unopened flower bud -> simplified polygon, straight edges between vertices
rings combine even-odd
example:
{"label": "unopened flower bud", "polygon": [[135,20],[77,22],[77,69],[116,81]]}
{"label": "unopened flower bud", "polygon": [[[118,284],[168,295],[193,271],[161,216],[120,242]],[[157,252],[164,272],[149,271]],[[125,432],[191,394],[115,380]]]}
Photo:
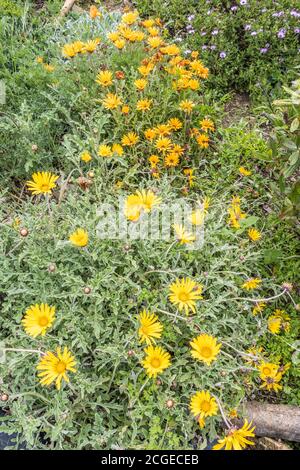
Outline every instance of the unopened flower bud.
{"label": "unopened flower bud", "polygon": [[130,349],[129,351],[128,349],[128,353],[127,353],[129,357],[132,357],[134,355],[134,351]]}
{"label": "unopened flower bud", "polygon": [[166,405],[168,409],[173,408],[175,403],[174,402],[172,399],[168,399],[170,400],[167,400]]}
{"label": "unopened flower bud", "polygon": [[33,144],[31,148],[33,152],[36,152],[38,150],[38,146],[35,144]]}
{"label": "unopened flower bud", "polygon": [[87,295],[91,293],[91,288],[87,286],[85,287],[84,288],[84,293]]}
{"label": "unopened flower bud", "polygon": [[22,237],[27,237],[29,232],[28,232],[27,228],[23,227],[24,228],[21,228],[19,232]]}
{"label": "unopened flower bud", "polygon": [[288,282],[284,282],[282,285],[283,289],[285,289],[285,290],[290,292],[291,291],[293,290],[293,284],[292,284]]}
{"label": "unopened flower bud", "polygon": [[94,178],[95,174],[94,171],[89,171],[87,174],[88,177],[90,178]]}
{"label": "unopened flower bud", "polygon": [[56,268],[56,265],[54,263],[50,263],[48,267],[48,271],[52,273],[55,272]]}
{"label": "unopened flower bud", "polygon": [[4,393],[2,395],[1,393],[0,399],[3,403],[4,402],[8,401],[9,398],[8,394]]}
{"label": "unopened flower bud", "polygon": [[163,382],[159,379],[156,380],[156,385],[160,386],[162,383]]}

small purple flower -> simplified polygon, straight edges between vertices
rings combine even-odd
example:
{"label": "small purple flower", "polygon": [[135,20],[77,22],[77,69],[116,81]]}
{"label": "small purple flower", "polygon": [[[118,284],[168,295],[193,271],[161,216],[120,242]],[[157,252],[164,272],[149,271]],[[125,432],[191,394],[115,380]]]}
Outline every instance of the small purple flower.
{"label": "small purple flower", "polygon": [[186,31],[187,30],[193,29],[193,26],[190,24],[189,23],[186,27]]}
{"label": "small purple flower", "polygon": [[267,8],[262,8],[261,11],[261,13],[265,13],[267,10]]}
{"label": "small purple flower", "polygon": [[257,34],[257,32],[256,31],[252,31],[251,34],[251,36],[256,36]]}
{"label": "small purple flower", "polygon": [[201,36],[204,36],[208,33],[204,31],[202,33],[201,31]]}
{"label": "small purple flower", "polygon": [[207,45],[203,45],[202,48],[202,50],[206,50],[208,46]]}
{"label": "small purple flower", "polygon": [[190,14],[187,18],[189,22],[193,21],[195,17],[195,16],[193,13],[191,16]]}
{"label": "small purple flower", "polygon": [[260,49],[260,53],[263,54],[267,53],[268,52],[268,48],[266,47],[264,47]]}
{"label": "small purple flower", "polygon": [[219,30],[218,29],[214,29],[211,34],[213,35],[211,36],[216,36],[219,32]]}
{"label": "small purple flower", "polygon": [[252,27],[251,24],[247,24],[244,26],[244,30],[247,31],[251,30]]}
{"label": "small purple flower", "polygon": [[227,56],[226,52],[222,51],[219,55],[221,59],[227,58],[225,57]]}
{"label": "small purple flower", "polygon": [[210,49],[212,50],[216,50],[216,45],[211,45]]}
{"label": "small purple flower", "polygon": [[190,29],[188,32],[188,34],[194,34],[195,32],[195,30],[194,29]]}
{"label": "small purple flower", "polygon": [[174,40],[177,42],[181,42],[184,40],[180,37],[179,37]]}
{"label": "small purple flower", "polygon": [[188,49],[184,51],[185,56],[186,55],[189,55],[191,52],[191,50],[188,50]]}
{"label": "small purple flower", "polygon": [[296,10],[291,10],[290,12],[291,16],[298,17],[300,17],[300,12],[299,12]]}
{"label": "small purple flower", "polygon": [[240,5],[246,5],[247,4],[247,0],[240,0]]}
{"label": "small purple flower", "polygon": [[286,29],[282,28],[277,34],[278,38],[282,39],[285,38],[286,33]]}
{"label": "small purple flower", "polygon": [[296,34],[300,34],[300,28],[296,28],[298,27],[294,28],[295,35]]}
{"label": "small purple flower", "polygon": [[232,11],[237,11],[238,7],[237,6],[233,6],[229,9]]}

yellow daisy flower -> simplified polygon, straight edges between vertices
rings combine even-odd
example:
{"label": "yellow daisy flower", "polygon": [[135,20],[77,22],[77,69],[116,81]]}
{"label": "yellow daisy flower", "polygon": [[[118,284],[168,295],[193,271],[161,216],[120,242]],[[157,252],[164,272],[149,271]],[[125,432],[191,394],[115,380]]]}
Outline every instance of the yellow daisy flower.
{"label": "yellow daisy flower", "polygon": [[138,79],[134,81],[134,84],[136,88],[140,91],[143,91],[147,85],[148,83],[149,82],[145,79]]}
{"label": "yellow daisy flower", "polygon": [[193,339],[190,343],[192,349],[191,353],[194,358],[205,363],[206,365],[210,365],[216,358],[220,351],[221,347],[221,343],[218,344],[216,338],[207,334],[200,334],[199,336]]}
{"label": "yellow daisy flower", "polygon": [[55,319],[55,307],[47,304],[38,304],[32,305],[26,310],[24,318],[22,319],[22,323],[27,334],[35,338],[40,335],[44,336],[46,332],[52,325]]}
{"label": "yellow daisy flower", "polygon": [[129,113],[130,109],[128,105],[123,105],[121,109],[121,113],[126,115],[127,114]]}
{"label": "yellow daisy flower", "polygon": [[140,203],[142,207],[145,212],[150,212],[153,206],[158,205],[161,203],[161,198],[155,195],[153,191],[149,190],[143,190],[139,191],[140,190],[136,191],[136,195],[139,197]]}
{"label": "yellow daisy flower", "polygon": [[141,362],[148,376],[155,378],[159,374],[169,367],[171,363],[170,358],[171,358],[170,354],[162,349],[161,347],[150,345],[145,350],[146,358]]}
{"label": "yellow daisy flower", "polygon": [[264,309],[266,306],[267,305],[263,302],[259,302],[257,303],[256,303],[252,310],[252,314],[255,316],[259,313],[261,313]]}
{"label": "yellow daisy flower", "polygon": [[163,40],[162,38],[158,36],[153,36],[155,37],[149,37],[147,41],[149,45],[152,49],[155,49],[159,47],[163,44]]}
{"label": "yellow daisy flower", "polygon": [[239,428],[234,427],[228,430],[224,438],[219,440],[217,444],[213,448],[213,450],[222,450],[220,449],[229,450],[241,450],[245,448],[249,445],[254,445],[254,442],[248,438],[254,438],[255,436],[254,432],[255,426],[251,428],[252,422],[248,423],[245,419],[243,426]]}
{"label": "yellow daisy flower", "polygon": [[216,415],[218,411],[218,406],[216,401],[214,397],[207,391],[202,390],[195,393],[192,397],[190,401],[190,409],[193,415],[198,418],[200,417],[203,418]]}
{"label": "yellow daisy flower", "polygon": [[209,130],[213,132],[214,130],[215,132],[215,126],[212,120],[206,118],[202,120],[199,123],[201,127],[201,130],[205,131],[203,132],[208,132]]}
{"label": "yellow daisy flower", "polygon": [[154,63],[153,65],[150,61],[147,65],[141,65],[138,69],[138,70],[142,76],[148,76],[153,69],[154,67]]}
{"label": "yellow daisy flower", "polygon": [[268,377],[274,376],[273,375],[273,374],[278,372],[278,365],[274,363],[271,363],[263,361],[258,367],[258,370],[260,374],[260,378],[263,380],[264,380]]}
{"label": "yellow daisy flower", "polygon": [[122,100],[115,94],[111,93],[108,93],[102,101],[103,106],[107,109],[115,109],[122,104]]}
{"label": "yellow daisy flower", "polygon": [[100,42],[99,38],[95,38],[97,39],[86,41],[88,42],[84,43],[84,51],[89,53],[93,53],[96,49]]}
{"label": "yellow daisy flower", "polygon": [[248,235],[249,239],[255,242],[261,239],[261,234],[257,229],[253,228],[252,228],[248,230]]}
{"label": "yellow daisy flower", "polygon": [[41,385],[46,386],[50,386],[55,380],[56,387],[59,391],[61,387],[61,382],[63,378],[67,382],[69,382],[69,379],[67,375],[67,371],[76,372],[75,366],[76,362],[74,357],[66,346],[62,352],[60,347],[56,348],[56,354],[49,351],[41,358],[39,363],[36,368],[39,371],[38,376],[40,380]]}
{"label": "yellow daisy flower", "polygon": [[281,330],[281,318],[275,315],[273,315],[269,317],[268,322],[268,327],[269,331],[273,334],[279,334]]}
{"label": "yellow daisy flower", "polygon": [[179,103],[179,109],[183,111],[183,112],[187,114],[191,114],[192,113],[194,106],[195,108],[195,103],[190,100],[184,100]]}
{"label": "yellow daisy flower", "polygon": [[155,144],[155,148],[156,147],[158,151],[163,152],[169,151],[171,149],[172,145],[172,143],[170,139],[166,137],[160,137],[156,140]]}
{"label": "yellow daisy flower", "polygon": [[199,134],[196,139],[196,140],[198,144],[201,148],[208,148],[209,146],[209,137],[205,134]]}
{"label": "yellow daisy flower", "polygon": [[176,237],[180,244],[186,244],[191,243],[195,241],[195,236],[185,230],[184,226],[181,224],[174,224],[174,227],[173,225],[176,235]]}
{"label": "yellow daisy flower", "polygon": [[136,105],[136,109],[139,111],[146,111],[150,110],[152,104],[152,100],[148,99],[141,99],[143,100],[139,100]]}
{"label": "yellow daisy flower", "polygon": [[113,84],[113,75],[111,71],[106,70],[104,71],[100,71],[97,76],[96,78],[96,82],[100,85],[104,87],[107,87]]}
{"label": "yellow daisy flower", "polygon": [[175,282],[170,285],[169,288],[170,292],[169,297],[170,302],[178,306],[179,311],[185,310],[185,313],[188,315],[190,309],[194,314],[196,310],[196,300],[199,300],[203,298],[201,294],[202,292],[203,286],[188,278],[183,278],[181,279],[177,278]]}
{"label": "yellow daisy flower", "polygon": [[150,212],[153,206],[160,204],[161,198],[157,196],[150,190],[142,190],[140,191],[136,191],[136,193],[128,196],[126,200],[125,205],[124,211],[127,219],[133,221],[137,221],[141,215],[142,211],[146,212],[146,213]]}
{"label": "yellow daisy flower", "polygon": [[111,157],[113,153],[111,146],[105,144],[101,144],[98,149],[98,155],[102,157]]}
{"label": "yellow daisy flower", "polygon": [[139,315],[139,319],[140,327],[138,331],[140,338],[140,343],[146,342],[149,346],[152,342],[155,343],[155,339],[160,339],[163,328],[162,324],[158,321],[158,317],[153,313],[143,310]]}
{"label": "yellow daisy flower", "polygon": [[178,46],[174,44],[171,44],[161,48],[160,51],[164,54],[168,55],[175,56],[180,54],[180,50]]}
{"label": "yellow daisy flower", "polygon": [[135,23],[138,18],[139,15],[138,11],[131,11],[127,13],[125,13],[122,17],[122,22],[128,25],[131,25]]}
{"label": "yellow daisy flower", "polygon": [[183,125],[181,121],[177,118],[171,118],[170,120],[169,118],[168,124],[169,128],[173,131],[176,131],[181,129]]}
{"label": "yellow daisy flower", "polygon": [[161,124],[154,128],[154,130],[157,136],[162,137],[166,136],[171,134],[171,126],[170,128],[169,124]]}
{"label": "yellow daisy flower", "polygon": [[242,288],[248,291],[258,288],[262,282],[262,280],[258,278],[251,278],[249,279],[243,283]]}
{"label": "yellow daisy flower", "polygon": [[30,191],[31,191],[33,195],[44,194],[50,194],[52,193],[52,189],[56,187],[55,181],[60,177],[48,172],[37,172],[32,175],[32,180],[28,181],[27,182],[27,186],[29,190]]}
{"label": "yellow daisy flower", "polygon": [[155,129],[153,129],[149,128],[144,131],[145,138],[150,141],[154,139],[156,137],[156,133]]}
{"label": "yellow daisy flower", "polygon": [[88,151],[83,151],[85,152],[82,152],[80,157],[82,161],[87,163],[92,160],[92,157]]}
{"label": "yellow daisy flower", "polygon": [[119,143],[114,143],[112,146],[112,152],[117,154],[117,155],[121,156],[125,153],[124,152],[122,145],[118,144]]}
{"label": "yellow daisy flower", "polygon": [[197,209],[191,213],[190,217],[190,221],[192,225],[198,226],[203,224],[205,216],[204,210],[198,209]]}
{"label": "yellow daisy flower", "polygon": [[139,140],[139,138],[136,133],[132,132],[129,132],[129,133],[123,136],[121,141],[123,146],[134,146]]}
{"label": "yellow daisy flower", "polygon": [[78,228],[77,230],[70,235],[69,240],[73,245],[80,247],[85,247],[88,243],[88,232],[85,230],[81,228]]}
{"label": "yellow daisy flower", "polygon": [[127,42],[123,39],[121,38],[116,40],[112,43],[114,44],[116,48],[121,49],[123,49],[125,47],[126,43]]}
{"label": "yellow daisy flower", "polygon": [[249,170],[248,170],[242,166],[240,168],[239,166],[239,171],[242,176],[249,176],[253,173]]}
{"label": "yellow daisy flower", "polygon": [[74,47],[73,44],[65,44],[62,49],[62,53],[65,57],[70,58],[74,58],[72,57],[76,56],[76,52]]}
{"label": "yellow daisy flower", "polygon": [[178,154],[177,154],[173,152],[169,152],[165,157],[164,161],[164,165],[167,167],[175,167],[179,165],[180,158],[179,158]]}
{"label": "yellow daisy flower", "polygon": [[150,163],[151,167],[156,167],[156,166],[159,162],[159,156],[155,155],[151,155],[148,159],[149,163]]}

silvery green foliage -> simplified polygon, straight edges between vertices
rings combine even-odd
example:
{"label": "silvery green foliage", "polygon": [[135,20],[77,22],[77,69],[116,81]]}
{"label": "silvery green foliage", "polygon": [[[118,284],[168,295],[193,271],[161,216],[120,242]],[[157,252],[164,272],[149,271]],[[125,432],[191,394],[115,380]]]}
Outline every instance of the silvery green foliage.
{"label": "silvery green foliage", "polygon": [[98,37],[103,41],[106,39],[107,34],[115,29],[119,22],[121,17],[120,13],[116,11],[109,12],[104,9],[99,9],[102,15],[101,18],[91,19],[88,13],[77,14],[69,15],[64,22],[60,23],[49,40],[52,43],[61,45],[78,40],[86,41]]}

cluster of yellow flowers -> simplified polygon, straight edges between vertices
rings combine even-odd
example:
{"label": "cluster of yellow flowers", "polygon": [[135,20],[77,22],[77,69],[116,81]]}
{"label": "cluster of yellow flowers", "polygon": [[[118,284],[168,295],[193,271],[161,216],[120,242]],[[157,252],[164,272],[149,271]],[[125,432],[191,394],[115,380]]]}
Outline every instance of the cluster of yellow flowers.
{"label": "cluster of yellow flowers", "polygon": [[95,38],[86,42],[80,41],[76,41],[72,43],[65,44],[62,49],[62,54],[67,58],[72,58],[79,54],[81,54],[92,53],[96,51],[97,47],[100,43],[101,42],[99,38]]}
{"label": "cluster of yellow flowers", "polygon": [[272,390],[276,392],[282,389],[282,385],[278,384],[281,380],[284,373],[290,368],[290,363],[284,366],[280,366],[276,364],[268,362],[262,362],[258,367],[260,375],[260,379],[262,380],[261,388],[271,392]]}
{"label": "cluster of yellow flowers", "polygon": [[265,356],[264,351],[262,347],[254,347],[249,349],[248,349],[247,353],[244,358],[246,363],[255,368],[256,368],[259,373],[259,377],[262,383],[261,382],[260,388],[269,391],[273,391],[277,392],[282,389],[282,385],[279,383],[283,376],[290,368],[290,364],[282,365],[275,363],[269,361]]}
{"label": "cluster of yellow flowers", "polygon": [[[197,91],[200,87],[199,79],[207,78],[208,70],[198,58],[198,51],[192,51],[190,59],[183,58],[179,47],[174,44],[167,44],[161,36],[161,21],[157,19],[149,19],[139,22],[140,29],[134,28],[139,18],[138,11],[129,11],[123,15],[121,21],[116,30],[107,35],[108,39],[119,49],[136,42],[144,41],[145,49],[149,51],[149,57],[143,59],[137,70],[139,75],[133,82],[134,87],[141,95],[134,105],[134,112],[145,113],[157,108],[157,104],[152,97],[142,95],[149,89],[158,82],[155,76],[161,73],[166,73],[172,77],[172,88],[177,93],[187,90],[191,92]],[[151,128],[146,128],[143,132],[143,138],[131,130],[121,138],[124,147],[133,147],[144,138],[152,145],[151,153],[148,159],[150,166],[150,173],[155,179],[160,177],[160,162],[167,168],[177,167],[186,153],[188,145],[174,141],[172,137],[181,130],[180,136],[183,141],[194,137],[200,148],[207,148],[209,144],[209,133],[216,129],[211,119],[205,117],[199,120],[199,128],[190,129],[188,118],[197,104],[189,98],[185,99],[179,99],[178,111],[183,113],[184,119],[174,116],[164,123],[158,124]],[[125,75],[123,71],[100,70],[96,77],[96,82],[104,91],[113,86],[116,89],[107,91],[99,100],[104,108],[126,116],[131,112],[131,108],[122,95],[124,88],[124,84],[118,89],[114,86],[118,81],[124,79]],[[193,169],[188,168],[183,170],[188,177],[189,187],[193,185],[194,178]],[[104,156],[112,156],[113,152],[108,151]]]}
{"label": "cluster of yellow flowers", "polygon": [[[76,362],[74,357],[66,346],[62,352],[60,347],[57,347],[56,354],[50,351],[43,353],[37,368],[39,372],[40,382],[43,385],[49,385],[55,381],[57,389],[60,390],[62,378],[68,383],[69,381],[66,371],[76,372],[75,366]],[[40,335],[44,336],[55,320],[55,307],[47,304],[36,304],[30,306],[26,311],[22,323],[27,334],[35,338]]]}

